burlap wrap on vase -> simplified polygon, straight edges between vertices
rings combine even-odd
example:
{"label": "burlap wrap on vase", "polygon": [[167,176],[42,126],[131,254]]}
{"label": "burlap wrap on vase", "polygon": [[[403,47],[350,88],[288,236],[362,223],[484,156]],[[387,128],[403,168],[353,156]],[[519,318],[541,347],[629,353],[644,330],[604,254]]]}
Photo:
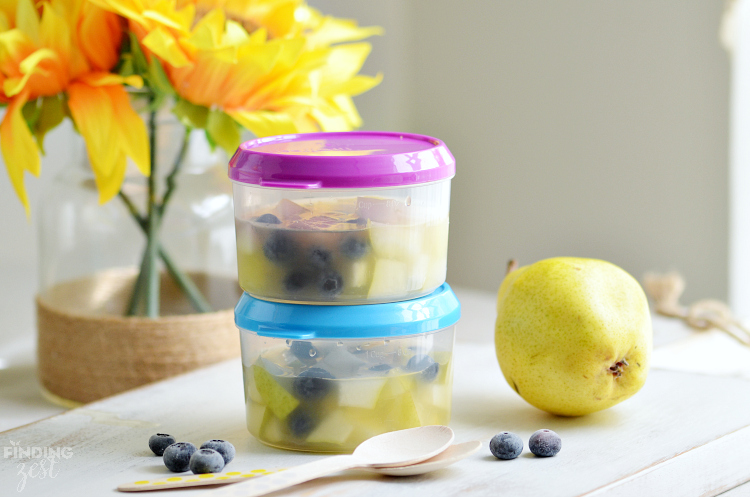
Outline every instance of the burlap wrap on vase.
{"label": "burlap wrap on vase", "polygon": [[135,278],[133,270],[111,270],[86,279],[62,283],[37,296],[38,359],[39,376],[43,388],[54,396],[69,401],[86,403],[155,381],[238,356],[240,352],[239,335],[234,323],[233,308],[241,293],[236,280],[192,274],[193,279],[212,305],[214,312],[193,314],[189,303],[168,276],[162,276],[161,317],[156,319],[123,316]]}

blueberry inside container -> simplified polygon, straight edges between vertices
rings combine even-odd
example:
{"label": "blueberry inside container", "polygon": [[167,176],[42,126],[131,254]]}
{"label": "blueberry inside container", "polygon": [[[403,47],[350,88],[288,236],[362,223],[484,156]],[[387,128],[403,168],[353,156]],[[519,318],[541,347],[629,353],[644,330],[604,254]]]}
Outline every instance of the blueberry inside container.
{"label": "blueberry inside container", "polygon": [[451,409],[454,330],[460,315],[460,304],[448,285],[444,284],[427,296],[402,302],[358,306],[301,305],[260,300],[245,293],[235,309],[235,321],[240,331],[248,431],[263,443],[275,447],[302,451],[348,453],[366,439],[381,433],[425,425],[449,424]]}
{"label": "blueberry inside container", "polygon": [[330,304],[369,304],[411,299],[427,295],[445,282],[449,223],[450,181],[455,173],[455,159],[441,140],[421,135],[379,132],[343,132],[275,136],[243,143],[229,162],[229,177],[233,182],[239,277],[242,290],[257,298],[280,302]]}

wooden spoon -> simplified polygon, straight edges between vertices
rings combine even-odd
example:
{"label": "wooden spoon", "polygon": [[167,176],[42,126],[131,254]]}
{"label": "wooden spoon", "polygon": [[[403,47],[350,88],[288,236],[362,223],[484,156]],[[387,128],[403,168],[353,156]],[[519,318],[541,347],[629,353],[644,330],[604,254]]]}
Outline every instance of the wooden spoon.
{"label": "wooden spoon", "polygon": [[410,465],[432,458],[445,450],[453,442],[454,432],[447,426],[435,425],[414,428],[381,434],[365,441],[359,445],[351,455],[340,455],[314,461],[260,478],[247,480],[238,484],[225,486],[206,494],[214,497],[255,497],[334,473],[352,468],[379,467],[383,468]]}

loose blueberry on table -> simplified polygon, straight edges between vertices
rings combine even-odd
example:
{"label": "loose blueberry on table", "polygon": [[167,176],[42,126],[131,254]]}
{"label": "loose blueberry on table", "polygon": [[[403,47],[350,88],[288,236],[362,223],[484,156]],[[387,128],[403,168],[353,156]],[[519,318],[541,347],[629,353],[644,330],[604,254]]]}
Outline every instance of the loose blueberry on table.
{"label": "loose blueberry on table", "polygon": [[188,470],[191,456],[196,452],[197,448],[192,443],[186,442],[178,442],[170,445],[164,450],[163,457],[163,461],[166,467],[173,472],[184,472]]}
{"label": "loose blueberry on table", "polygon": [[151,436],[148,441],[149,447],[157,456],[163,456],[164,450],[170,445],[176,442],[176,439],[172,436],[168,434],[157,433]]}
{"label": "loose blueberry on table", "polygon": [[519,436],[513,433],[505,431],[494,436],[491,440],[489,446],[490,450],[495,457],[499,459],[506,460],[514,459],[520,455],[523,449],[523,441]]}
{"label": "loose blueberry on table", "polygon": [[236,450],[234,446],[230,442],[223,440],[217,439],[213,439],[205,442],[200,446],[200,449],[212,449],[218,452],[222,457],[224,461],[224,464],[227,464],[233,460],[236,454]]}
{"label": "loose blueberry on table", "polygon": [[536,456],[543,457],[551,457],[556,455],[561,449],[561,439],[559,435],[551,430],[543,429],[535,432],[529,439],[529,448]]}
{"label": "loose blueberry on table", "polygon": [[224,468],[225,462],[222,454],[215,450],[207,448],[202,448],[193,453],[189,460],[189,469],[195,474],[218,473]]}

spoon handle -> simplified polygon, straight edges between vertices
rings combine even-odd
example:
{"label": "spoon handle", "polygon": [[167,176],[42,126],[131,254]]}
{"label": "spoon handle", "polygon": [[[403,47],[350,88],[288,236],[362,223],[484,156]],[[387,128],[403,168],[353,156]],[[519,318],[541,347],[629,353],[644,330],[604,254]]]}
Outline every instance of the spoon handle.
{"label": "spoon handle", "polygon": [[255,497],[334,473],[359,466],[361,461],[356,457],[351,455],[339,455],[317,460],[259,478],[252,479],[217,489],[206,495],[212,497]]}

